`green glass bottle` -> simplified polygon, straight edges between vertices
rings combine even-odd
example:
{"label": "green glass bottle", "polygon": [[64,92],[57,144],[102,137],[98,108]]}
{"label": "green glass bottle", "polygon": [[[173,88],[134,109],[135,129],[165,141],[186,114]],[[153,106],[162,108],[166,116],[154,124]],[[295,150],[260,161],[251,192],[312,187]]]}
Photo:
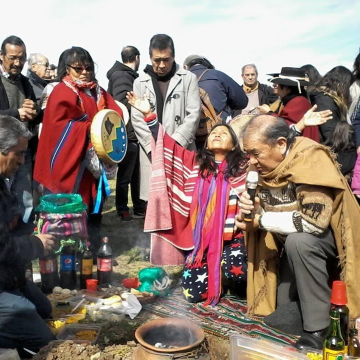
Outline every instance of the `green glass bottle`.
{"label": "green glass bottle", "polygon": [[323,348],[323,360],[341,360],[345,359],[345,342],[342,336],[340,325],[340,312],[336,309],[332,309],[330,312],[330,319],[331,319],[329,328],[328,333],[324,341]]}
{"label": "green glass bottle", "polygon": [[349,340],[348,355],[355,357],[359,357],[360,359],[360,346],[358,338],[358,331],[356,328],[352,328],[349,332],[350,336],[349,335]]}

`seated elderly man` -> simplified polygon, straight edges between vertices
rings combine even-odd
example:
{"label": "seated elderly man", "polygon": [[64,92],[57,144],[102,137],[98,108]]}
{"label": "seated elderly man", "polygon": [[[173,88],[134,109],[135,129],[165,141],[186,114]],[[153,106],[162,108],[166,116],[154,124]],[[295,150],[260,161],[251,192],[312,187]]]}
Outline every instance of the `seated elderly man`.
{"label": "seated elderly man", "polygon": [[[295,345],[300,349],[306,346],[321,349],[329,322],[329,315],[331,288],[331,281],[339,277],[346,282],[351,318],[360,317],[360,288],[358,284],[360,276],[360,268],[356,259],[360,253],[360,209],[345,180],[334,161],[329,149],[305,137],[295,137],[284,120],[267,115],[259,115],[250,120],[243,132],[243,146],[250,159],[250,170],[257,170],[259,174],[258,196],[253,203],[248,193],[244,192],[240,200],[241,213],[237,219],[237,227],[246,231],[248,251],[248,283],[247,292],[249,312],[261,315],[268,315],[275,312],[264,320],[270,325],[277,319],[284,322],[277,328],[286,327],[290,330],[293,324],[286,324],[285,312],[289,309],[289,304],[296,301],[300,307],[300,313],[304,332]],[[252,209],[255,213],[251,222],[243,221],[244,214],[251,213]]]}
{"label": "seated elderly man", "polygon": [[10,116],[0,116],[0,348],[17,348],[22,355],[24,347],[36,352],[54,338],[49,328],[43,319],[49,318],[51,311],[51,304],[42,292],[31,282],[25,279],[25,268],[26,264],[52,250],[55,238],[51,235],[42,235],[32,236],[33,227],[28,224],[24,224],[21,219],[20,209],[17,205],[16,196],[10,193],[8,180],[25,161],[24,157],[28,145],[28,141],[32,135],[28,130],[25,124]]}

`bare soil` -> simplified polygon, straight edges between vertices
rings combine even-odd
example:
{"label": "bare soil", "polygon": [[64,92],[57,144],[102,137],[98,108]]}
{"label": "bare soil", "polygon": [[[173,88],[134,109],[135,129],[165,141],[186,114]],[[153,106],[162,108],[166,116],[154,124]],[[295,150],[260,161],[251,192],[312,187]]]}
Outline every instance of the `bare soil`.
{"label": "bare soil", "polygon": [[[115,205],[115,180],[109,182],[112,192],[103,209],[102,236],[108,236],[117,265],[113,269],[113,280],[120,283],[124,278],[137,276],[140,270],[150,266],[149,260],[150,236],[142,231],[144,221],[140,219],[134,219],[129,222],[122,222],[117,215]],[[139,326],[157,317],[145,311],[141,311],[139,315],[132,321],[128,317],[121,323],[102,324],[102,330],[98,342],[95,346],[76,344],[70,341],[62,343],[51,343],[40,351],[33,359],[38,360],[67,360],[71,359],[104,360],[131,360],[135,344],[135,331]],[[206,335],[211,360],[226,360],[230,358],[229,340],[210,335]],[[172,280],[173,287],[178,285],[181,275],[182,267],[164,267]],[[83,322],[89,322],[86,318]]]}

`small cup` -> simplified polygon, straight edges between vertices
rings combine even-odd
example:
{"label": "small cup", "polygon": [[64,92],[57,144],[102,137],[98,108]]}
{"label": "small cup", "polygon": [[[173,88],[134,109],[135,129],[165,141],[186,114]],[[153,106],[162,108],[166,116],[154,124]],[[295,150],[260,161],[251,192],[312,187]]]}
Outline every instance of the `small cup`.
{"label": "small cup", "polygon": [[97,291],[98,280],[96,279],[87,279],[86,282],[86,289],[89,291],[93,292]]}
{"label": "small cup", "polygon": [[136,276],[135,278],[127,278],[123,280],[122,285],[127,288],[131,289],[132,288],[137,289],[139,286],[140,285],[139,280]]}

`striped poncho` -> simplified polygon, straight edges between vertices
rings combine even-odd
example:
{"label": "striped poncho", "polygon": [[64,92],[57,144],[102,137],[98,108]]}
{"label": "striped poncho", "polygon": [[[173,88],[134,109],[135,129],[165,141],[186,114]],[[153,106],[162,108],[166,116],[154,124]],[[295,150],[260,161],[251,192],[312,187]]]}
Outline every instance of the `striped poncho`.
{"label": "striped poncho", "polygon": [[149,200],[145,222],[144,231],[154,233],[165,241],[182,250],[192,250],[185,263],[188,267],[197,266],[204,261],[208,263],[209,273],[209,281],[208,302],[214,304],[219,300],[221,289],[221,257],[224,241],[231,240],[235,235],[234,231],[235,217],[237,210],[237,198],[245,188],[246,169],[239,177],[227,179],[223,176],[226,168],[226,161],[220,164],[217,176],[211,175],[205,178],[201,177],[196,159],[196,153],[183,148],[164,132],[163,128],[160,124],[156,145],[153,143],[152,156],[152,174],[150,182]]}

